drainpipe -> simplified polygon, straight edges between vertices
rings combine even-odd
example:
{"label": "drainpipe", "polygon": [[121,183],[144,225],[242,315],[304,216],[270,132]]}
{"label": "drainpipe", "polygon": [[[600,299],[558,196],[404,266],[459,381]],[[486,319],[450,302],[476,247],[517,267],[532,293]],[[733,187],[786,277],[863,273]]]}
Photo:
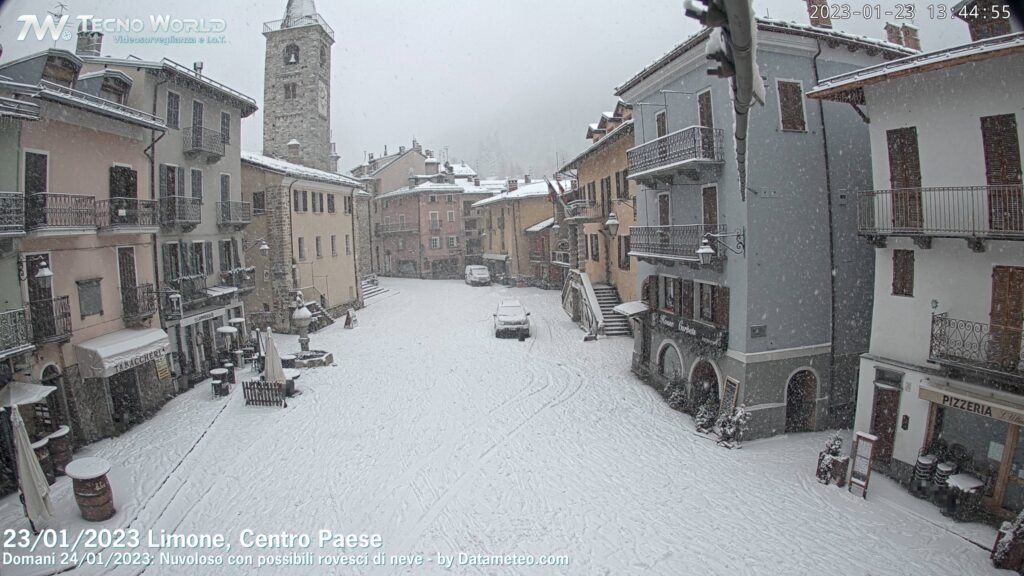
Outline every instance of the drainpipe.
{"label": "drainpipe", "polygon": [[[835,372],[836,306],[836,272],[835,255],[834,222],[830,160],[827,131],[824,116],[823,100],[817,98],[824,156],[824,164],[827,196],[828,228],[829,236],[828,240],[830,272],[829,276],[830,294],[830,332],[829,365],[828,375],[829,375],[827,416],[830,420],[829,425],[832,426],[835,381]],[[822,51],[819,39],[817,43],[817,51],[812,60],[815,86],[819,83],[818,59]]]}
{"label": "drainpipe", "polygon": [[356,302],[362,308],[362,296],[361,281],[359,276],[358,261],[359,254],[357,245],[356,224],[356,219],[357,207],[356,200],[357,188],[352,188],[350,192],[351,220],[351,225],[352,239],[351,243],[353,260],[353,267]]}
{"label": "drainpipe", "polygon": [[[155,150],[156,144],[166,135],[166,131],[155,138],[152,130],[151,132],[151,143],[143,152],[149,160],[150,181],[149,183],[151,198],[157,200],[157,215],[159,220],[160,211],[159,200],[156,190],[156,175]],[[152,247],[154,271],[154,284],[157,292],[158,306],[162,287],[161,276],[158,272],[160,267],[159,248],[157,238],[157,234],[153,234],[151,243]],[[156,117],[158,94],[158,88],[168,80],[164,79],[156,82],[153,93],[151,109],[151,114]],[[164,320],[161,314],[161,320]]]}

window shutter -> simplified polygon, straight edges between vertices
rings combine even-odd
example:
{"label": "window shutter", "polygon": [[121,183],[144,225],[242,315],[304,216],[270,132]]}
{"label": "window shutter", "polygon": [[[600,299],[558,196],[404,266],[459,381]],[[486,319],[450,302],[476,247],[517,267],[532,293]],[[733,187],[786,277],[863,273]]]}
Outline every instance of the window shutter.
{"label": "window shutter", "polygon": [[680,308],[682,312],[682,317],[689,319],[693,319],[694,315],[694,284],[693,280],[682,280],[682,287],[681,291],[682,304]]}
{"label": "window shutter", "polygon": [[228,240],[222,240],[219,244],[219,268],[221,272],[227,272],[230,268],[230,261]]}
{"label": "window shutter", "polygon": [[180,167],[176,167],[176,186],[175,195],[180,196],[184,196],[184,168],[179,166]]}
{"label": "window shutter", "polygon": [[113,166],[109,170],[109,186],[108,190],[110,198],[120,197],[122,188],[121,181],[121,176],[119,167]]}
{"label": "window shutter", "polygon": [[127,197],[134,198],[138,198],[138,173],[134,169],[126,168],[125,173],[126,182],[125,183],[125,192]]}
{"label": "window shutter", "polygon": [[176,271],[172,270],[171,249],[173,244],[169,243],[165,243],[161,246],[162,250],[162,260],[164,279],[165,281],[177,277]]}
{"label": "window shutter", "polygon": [[802,91],[800,84],[793,82],[778,82],[778,94],[782,119],[782,130],[802,131],[806,130],[806,125],[803,113]]}
{"label": "window shutter", "polygon": [[204,249],[205,261],[203,267],[204,272],[209,273],[213,268],[213,248],[212,241],[208,240],[204,242]]}
{"label": "window shutter", "polygon": [[181,267],[181,275],[183,276],[192,274],[193,270],[191,258],[192,258],[192,252],[189,248],[187,243],[183,240],[179,242],[179,259]]}
{"label": "window shutter", "polygon": [[168,185],[167,180],[166,164],[160,164],[158,172],[159,174],[159,193],[161,197],[171,195],[167,189]]}
{"label": "window shutter", "polygon": [[727,328],[729,324],[729,307],[730,303],[729,288],[722,286],[715,286],[712,293],[713,322],[720,327]]}
{"label": "window shutter", "polygon": [[242,266],[241,259],[239,255],[238,242],[234,239],[230,239],[230,247],[232,252],[233,258],[232,260],[238,268]]}
{"label": "window shutter", "polygon": [[657,278],[653,276],[648,276],[644,283],[646,303],[651,310],[657,309],[657,295],[658,285]]}

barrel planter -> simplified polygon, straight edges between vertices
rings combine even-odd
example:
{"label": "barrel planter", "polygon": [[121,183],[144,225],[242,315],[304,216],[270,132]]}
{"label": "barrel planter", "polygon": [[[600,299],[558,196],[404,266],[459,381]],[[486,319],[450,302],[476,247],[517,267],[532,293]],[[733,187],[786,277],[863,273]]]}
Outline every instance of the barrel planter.
{"label": "barrel planter", "polygon": [[53,464],[50,456],[49,443],[48,438],[44,438],[36,442],[31,445],[48,482],[50,485],[54,484],[56,478]]}
{"label": "barrel planter", "polygon": [[84,519],[90,521],[97,522],[107,520],[116,513],[113,504],[112,489],[106,476],[110,467],[108,462],[101,458],[89,457],[75,460],[66,466],[65,472],[73,481],[73,489],[78,506]]}
{"label": "barrel planter", "polygon": [[73,447],[71,439],[70,430],[68,426],[62,425],[53,433],[48,436],[50,457],[54,470],[57,475],[65,475],[65,466],[73,460]]}

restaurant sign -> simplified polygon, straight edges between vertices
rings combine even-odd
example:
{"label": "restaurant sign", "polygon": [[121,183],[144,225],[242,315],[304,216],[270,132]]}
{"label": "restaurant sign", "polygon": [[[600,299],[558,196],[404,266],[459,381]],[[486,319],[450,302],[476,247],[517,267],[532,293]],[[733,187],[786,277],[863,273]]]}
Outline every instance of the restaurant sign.
{"label": "restaurant sign", "polygon": [[1024,426],[1024,408],[1018,408],[974,397],[965,393],[940,386],[932,387],[922,384],[919,390],[919,398],[943,406],[960,410],[981,416]]}
{"label": "restaurant sign", "polygon": [[724,349],[727,344],[727,331],[712,325],[663,313],[658,313],[657,322],[662,326],[674,332],[683,334],[695,339],[700,343],[711,347]]}

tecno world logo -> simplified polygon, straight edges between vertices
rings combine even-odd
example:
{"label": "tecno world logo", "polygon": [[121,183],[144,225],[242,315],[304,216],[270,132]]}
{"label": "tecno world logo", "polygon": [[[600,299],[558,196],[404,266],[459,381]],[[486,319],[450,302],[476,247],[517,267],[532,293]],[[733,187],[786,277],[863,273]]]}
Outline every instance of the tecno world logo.
{"label": "tecno world logo", "polygon": [[92,32],[115,33],[153,33],[157,34],[180,33],[211,34],[222,33],[227,29],[225,20],[217,18],[208,19],[202,18],[179,18],[168,15],[151,15],[147,18],[97,18],[92,15],[78,15],[74,20],[79,23],[73,29],[69,29],[68,24],[71,20],[71,15],[61,15],[57,16],[50,14],[40,17],[33,14],[20,15],[17,20],[23,24],[17,38],[20,42],[29,37],[30,32],[39,41],[45,40],[48,35],[51,40],[63,39],[67,40],[73,37],[74,29],[80,28]]}

